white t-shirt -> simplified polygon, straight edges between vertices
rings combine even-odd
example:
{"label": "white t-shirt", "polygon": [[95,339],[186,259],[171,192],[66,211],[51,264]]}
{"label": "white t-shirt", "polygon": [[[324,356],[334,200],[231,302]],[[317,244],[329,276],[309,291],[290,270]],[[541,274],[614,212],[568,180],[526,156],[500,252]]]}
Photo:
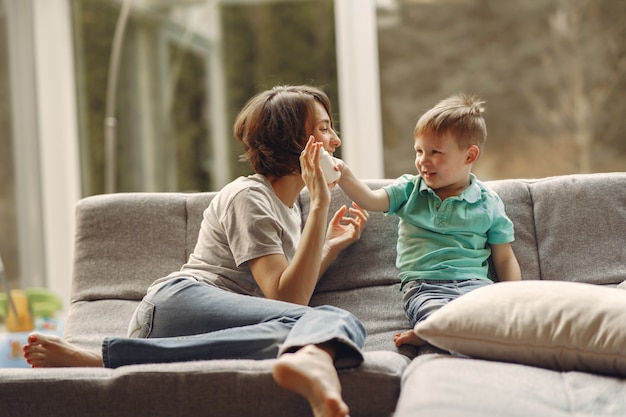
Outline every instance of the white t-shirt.
{"label": "white t-shirt", "polygon": [[149,290],[154,289],[156,285],[177,277],[187,277],[238,293],[264,297],[251,273],[246,261],[270,254],[283,254],[290,263],[300,241],[302,220],[299,206],[288,207],[277,197],[269,181],[262,175],[257,174],[246,177],[241,177],[224,187],[212,201],[204,212],[197,243],[187,262],[180,270],[156,281],[152,285]]}

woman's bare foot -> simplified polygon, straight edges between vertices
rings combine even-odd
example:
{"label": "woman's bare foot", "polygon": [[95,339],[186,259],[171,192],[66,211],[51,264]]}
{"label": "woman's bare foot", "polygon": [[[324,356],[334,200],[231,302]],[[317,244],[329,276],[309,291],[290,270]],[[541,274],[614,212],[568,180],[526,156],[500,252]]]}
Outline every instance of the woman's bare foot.
{"label": "woman's bare foot", "polygon": [[412,330],[408,330],[394,335],[394,342],[398,347],[404,344],[408,344],[416,346],[423,346],[428,343],[422,339]]}
{"label": "woman's bare foot", "polygon": [[102,358],[97,353],[81,349],[67,342],[58,336],[33,333],[28,336],[28,344],[23,347],[25,361],[34,368],[55,367],[103,367]]}
{"label": "woman's bare foot", "polygon": [[323,348],[313,345],[308,345],[293,353],[286,353],[279,357],[274,367],[273,372],[274,380],[282,387],[301,395],[307,399],[312,409],[314,417],[347,417],[349,413],[349,408],[342,399],[340,382],[333,361],[333,356]]}

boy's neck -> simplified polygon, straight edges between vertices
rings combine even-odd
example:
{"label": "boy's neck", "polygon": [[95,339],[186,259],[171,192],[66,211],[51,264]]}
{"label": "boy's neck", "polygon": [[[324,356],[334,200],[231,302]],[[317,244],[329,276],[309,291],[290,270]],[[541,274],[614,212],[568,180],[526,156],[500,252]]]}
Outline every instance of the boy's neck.
{"label": "boy's neck", "polygon": [[450,197],[454,197],[458,196],[470,186],[471,184],[470,176],[468,176],[466,182],[462,183],[457,183],[446,187],[442,187],[436,190],[433,190],[438,197],[443,201]]}

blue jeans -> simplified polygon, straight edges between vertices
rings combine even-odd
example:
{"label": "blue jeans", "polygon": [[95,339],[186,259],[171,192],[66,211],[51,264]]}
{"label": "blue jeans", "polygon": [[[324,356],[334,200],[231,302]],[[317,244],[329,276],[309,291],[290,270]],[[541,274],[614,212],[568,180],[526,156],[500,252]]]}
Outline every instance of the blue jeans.
{"label": "blue jeans", "polygon": [[405,284],[402,289],[403,295],[403,307],[412,327],[429,317],[434,312],[451,301],[471,291],[486,285],[494,283],[490,280],[478,279],[470,279],[472,280],[453,281],[419,280],[411,281]]}
{"label": "blue jeans", "polygon": [[335,363],[337,367],[357,367],[363,360],[361,349],[365,340],[366,332],[361,322],[349,312],[330,306],[311,307],[262,298],[237,294],[186,278],[179,278],[166,283],[156,290],[147,294],[134,315],[130,330],[131,338],[105,338],[102,347],[104,367],[111,368],[133,364],[174,362],[219,359],[265,359],[274,358],[286,352],[293,352],[306,345],[333,342],[337,345]]}

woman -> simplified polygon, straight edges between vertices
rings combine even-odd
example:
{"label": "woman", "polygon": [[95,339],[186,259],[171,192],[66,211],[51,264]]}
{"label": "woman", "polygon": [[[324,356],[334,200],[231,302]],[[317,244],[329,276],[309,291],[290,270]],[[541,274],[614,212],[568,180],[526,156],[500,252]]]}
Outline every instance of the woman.
{"label": "woman", "polygon": [[[25,360],[33,367],[72,366],[103,366],[111,368],[131,364],[234,358],[264,359],[278,357],[273,370],[274,379],[280,386],[304,396],[309,402],[316,417],[347,416],[349,411],[341,396],[341,389],[335,366],[358,366],[363,360],[361,352],[365,336],[364,327],[352,314],[331,306],[307,307],[319,278],[342,250],[360,238],[369,214],[357,206],[340,208],[326,227],[331,194],[319,164],[321,147],[332,153],[341,142],[333,128],[329,99],[321,90],[307,86],[279,86],[254,96],[238,115],[233,131],[245,150],[243,158],[251,164],[256,174],[237,179],[222,189],[205,210],[197,244],[187,263],[180,270],[156,281],[150,288],[131,320],[128,338],[104,338],[101,354],[80,349],[57,337],[33,333],[24,349]],[[306,185],[310,196],[310,212],[303,227],[296,199]]]}

